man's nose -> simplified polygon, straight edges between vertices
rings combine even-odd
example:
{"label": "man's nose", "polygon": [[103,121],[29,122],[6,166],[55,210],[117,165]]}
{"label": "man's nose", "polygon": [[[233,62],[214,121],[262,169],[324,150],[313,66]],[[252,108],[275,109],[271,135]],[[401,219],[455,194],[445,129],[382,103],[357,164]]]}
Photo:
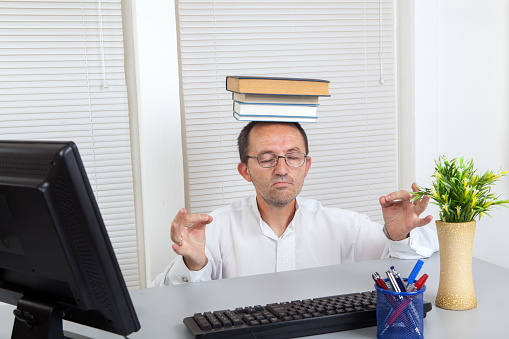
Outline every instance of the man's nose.
{"label": "man's nose", "polygon": [[278,174],[284,174],[288,172],[288,166],[286,162],[286,158],[283,156],[279,156],[278,159],[278,161],[275,167],[275,172]]}

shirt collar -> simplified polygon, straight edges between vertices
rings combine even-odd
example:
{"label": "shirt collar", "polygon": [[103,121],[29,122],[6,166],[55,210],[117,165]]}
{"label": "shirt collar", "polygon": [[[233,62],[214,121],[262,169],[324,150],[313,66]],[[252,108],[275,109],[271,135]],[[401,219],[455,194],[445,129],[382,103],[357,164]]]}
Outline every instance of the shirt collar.
{"label": "shirt collar", "polygon": [[[260,227],[263,234],[271,239],[278,240],[278,238],[272,230],[269,225],[264,222],[261,217],[256,200],[256,195],[251,197],[250,205],[255,215],[258,218]],[[301,212],[299,208],[299,204],[300,198],[296,196],[296,211],[294,217],[286,229],[282,236],[282,238],[285,234],[295,231],[296,218],[300,218]]]}

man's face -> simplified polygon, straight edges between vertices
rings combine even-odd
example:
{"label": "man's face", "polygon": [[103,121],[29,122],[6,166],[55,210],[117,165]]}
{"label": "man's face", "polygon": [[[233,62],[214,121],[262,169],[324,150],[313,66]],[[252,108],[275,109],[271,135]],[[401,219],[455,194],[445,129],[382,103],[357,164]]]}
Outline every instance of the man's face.
{"label": "man's face", "polygon": [[[284,158],[280,158],[276,166],[269,168],[263,168],[258,164],[257,159],[248,159],[247,166],[240,162],[238,169],[241,175],[248,181],[253,183],[259,197],[263,198],[267,204],[276,207],[282,207],[293,201],[300,192],[302,188],[304,180],[309,170],[311,159],[307,158],[304,164],[300,167],[294,168],[287,165]],[[284,124],[258,124],[251,131],[249,135],[249,156],[257,156],[262,153],[271,152],[284,157],[285,153],[294,152],[306,153],[304,140],[299,130],[295,126]]]}

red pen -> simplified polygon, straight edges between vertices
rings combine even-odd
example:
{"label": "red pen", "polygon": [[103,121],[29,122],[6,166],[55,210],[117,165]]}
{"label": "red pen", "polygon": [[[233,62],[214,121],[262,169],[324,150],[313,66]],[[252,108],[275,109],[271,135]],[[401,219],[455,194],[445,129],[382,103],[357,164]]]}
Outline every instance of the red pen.
{"label": "red pen", "polygon": [[415,283],[409,286],[408,291],[411,292],[418,290],[420,290],[424,285],[428,277],[428,275],[427,274],[423,274]]}
{"label": "red pen", "polygon": [[380,289],[388,290],[388,289],[384,282],[381,278],[379,274],[376,272],[372,274],[373,281],[374,280],[378,287],[382,288]]}
{"label": "red pen", "polygon": [[412,299],[410,298],[406,298],[394,311],[394,312],[388,320],[386,326],[386,327],[391,326],[398,317],[412,301]]}
{"label": "red pen", "polygon": [[428,275],[427,274],[423,274],[423,275],[415,284],[415,288],[416,286],[417,290],[419,290],[423,287],[428,277]]}

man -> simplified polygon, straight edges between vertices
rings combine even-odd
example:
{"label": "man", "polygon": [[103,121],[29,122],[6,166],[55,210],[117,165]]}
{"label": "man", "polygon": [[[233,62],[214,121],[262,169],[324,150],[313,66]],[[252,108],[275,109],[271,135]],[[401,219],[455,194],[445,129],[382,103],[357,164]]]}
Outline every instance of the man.
{"label": "man", "polygon": [[156,286],[241,276],[375,259],[383,257],[416,258],[427,257],[439,249],[436,234],[432,229],[420,228],[431,221],[432,217],[419,218],[420,214],[426,209],[429,197],[413,202],[408,191],[399,191],[380,198],[385,226],[370,221],[368,217],[351,211],[324,207],[317,201],[298,197],[311,165],[306,134],[298,123],[251,122],[245,126],[238,138],[240,160],[238,171],[247,181],[252,182],[256,190],[256,196],[242,199],[226,207],[217,209],[210,214],[188,214],[185,208],[179,211],[172,223],[170,235],[173,242],[172,248],[179,256],[153,281]]}

